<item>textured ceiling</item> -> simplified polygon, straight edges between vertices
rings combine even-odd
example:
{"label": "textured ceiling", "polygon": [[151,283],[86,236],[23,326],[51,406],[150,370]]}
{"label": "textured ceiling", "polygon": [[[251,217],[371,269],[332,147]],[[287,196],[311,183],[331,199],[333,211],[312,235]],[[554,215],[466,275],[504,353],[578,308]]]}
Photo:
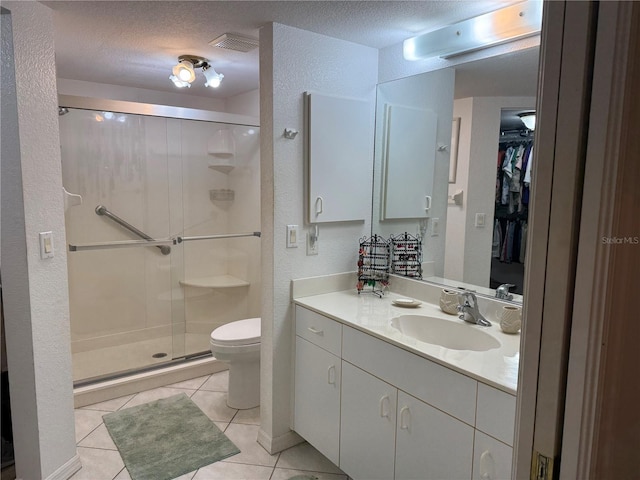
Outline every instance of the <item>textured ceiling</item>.
{"label": "textured ceiling", "polygon": [[200,55],[210,60],[216,70],[226,75],[220,89],[207,89],[200,74],[190,89],[183,89],[181,93],[218,98],[226,98],[258,87],[258,49],[245,54],[211,47],[208,42],[226,32],[258,37],[260,27],[271,21],[378,48],[396,44],[411,36],[489,11],[514,2],[494,1],[223,1],[62,1],[42,2],[54,10],[57,73],[60,78],[79,80],[173,92],[177,91],[167,77],[180,54]]}

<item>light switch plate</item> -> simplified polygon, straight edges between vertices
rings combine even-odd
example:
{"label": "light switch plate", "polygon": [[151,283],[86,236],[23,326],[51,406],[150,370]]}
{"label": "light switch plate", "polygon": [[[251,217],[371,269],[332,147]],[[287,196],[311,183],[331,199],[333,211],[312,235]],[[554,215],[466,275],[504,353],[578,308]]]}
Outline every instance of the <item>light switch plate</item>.
{"label": "light switch plate", "polygon": [[432,218],[432,223],[431,236],[435,236],[434,237],[439,235],[440,226],[439,222],[439,218]]}
{"label": "light switch plate", "polygon": [[41,259],[51,258],[54,257],[54,249],[52,231],[46,232],[39,232],[40,255]]}
{"label": "light switch plate", "polygon": [[476,213],[475,216],[475,227],[485,227],[486,215],[485,213]]}

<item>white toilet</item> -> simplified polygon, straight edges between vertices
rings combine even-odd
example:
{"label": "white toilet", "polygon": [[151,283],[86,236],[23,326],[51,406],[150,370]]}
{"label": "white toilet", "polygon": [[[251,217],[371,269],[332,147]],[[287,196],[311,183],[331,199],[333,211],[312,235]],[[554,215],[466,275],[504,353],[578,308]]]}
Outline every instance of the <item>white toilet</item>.
{"label": "white toilet", "polygon": [[247,409],[257,407],[260,402],[260,357],[261,335],[261,318],[250,318],[229,323],[216,328],[211,334],[210,342],[211,352],[215,358],[229,364],[229,380],[227,404],[230,408],[241,409]]}

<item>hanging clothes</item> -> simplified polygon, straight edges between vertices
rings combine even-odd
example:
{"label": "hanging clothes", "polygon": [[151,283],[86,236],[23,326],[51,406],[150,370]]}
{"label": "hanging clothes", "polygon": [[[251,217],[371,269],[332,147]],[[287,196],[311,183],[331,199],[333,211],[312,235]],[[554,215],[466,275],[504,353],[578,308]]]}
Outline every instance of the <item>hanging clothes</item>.
{"label": "hanging clothes", "polygon": [[500,222],[497,218],[494,223],[493,239],[492,246],[492,258],[500,258],[500,253],[502,242],[502,234]]}

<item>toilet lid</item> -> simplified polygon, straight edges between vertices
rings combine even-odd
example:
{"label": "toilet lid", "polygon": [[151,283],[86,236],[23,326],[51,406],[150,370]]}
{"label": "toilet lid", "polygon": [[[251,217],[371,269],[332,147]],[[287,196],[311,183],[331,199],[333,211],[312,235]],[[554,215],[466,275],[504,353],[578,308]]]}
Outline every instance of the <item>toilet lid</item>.
{"label": "toilet lid", "polygon": [[259,343],[261,335],[261,317],[236,321],[223,325],[215,329],[211,334],[211,340],[217,344],[238,345],[243,345]]}

